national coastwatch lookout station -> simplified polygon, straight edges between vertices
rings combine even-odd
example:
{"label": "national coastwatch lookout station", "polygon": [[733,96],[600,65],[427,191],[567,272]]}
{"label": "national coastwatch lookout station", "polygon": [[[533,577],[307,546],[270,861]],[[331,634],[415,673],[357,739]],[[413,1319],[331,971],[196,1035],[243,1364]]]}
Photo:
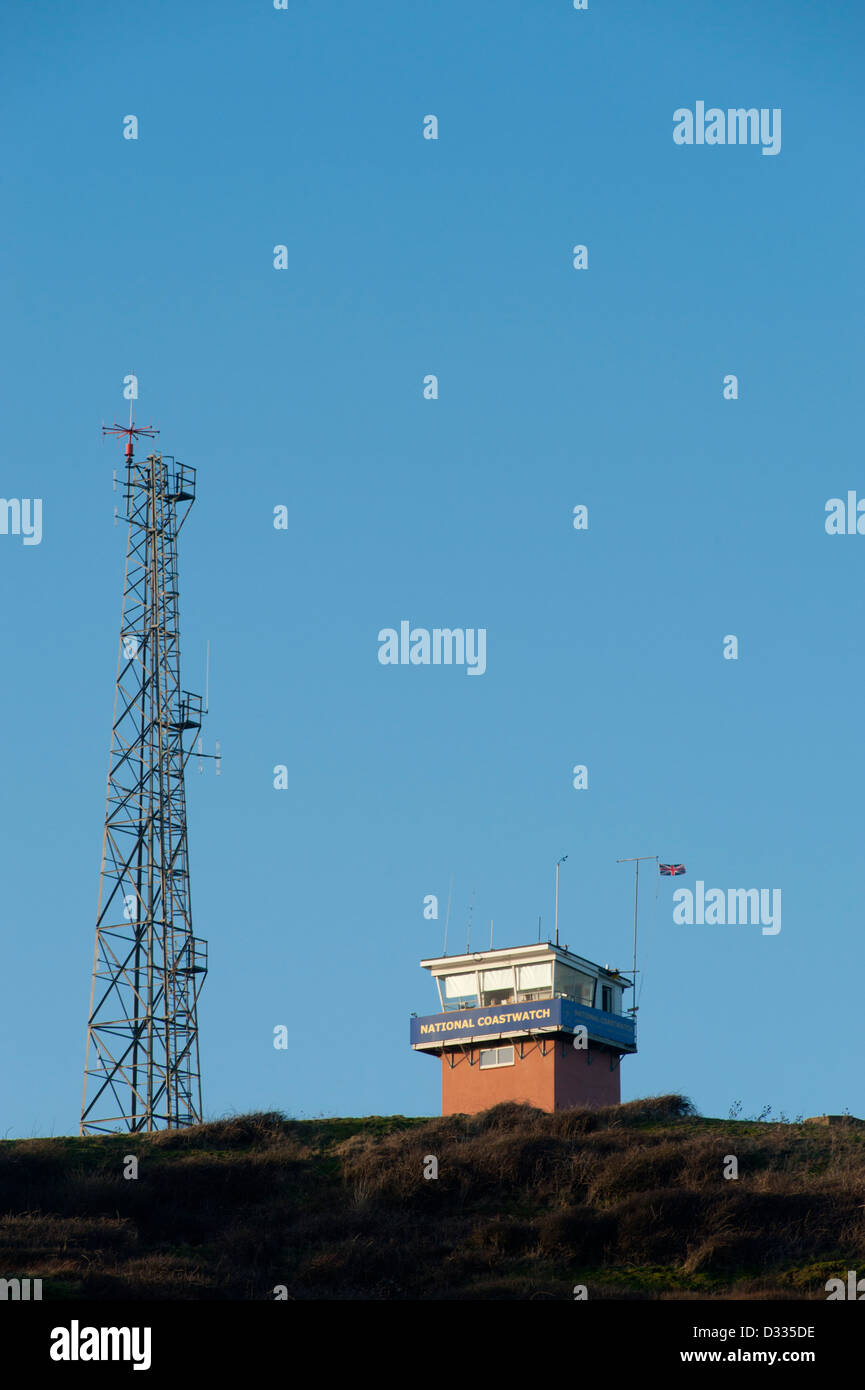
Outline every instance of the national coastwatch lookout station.
{"label": "national coastwatch lookout station", "polygon": [[441,1059],[443,1115],[481,1111],[503,1101],[526,1102],[551,1112],[573,1107],[598,1107],[621,1103],[620,1064],[623,1055],[636,1052],[634,1017],[623,1011],[623,993],[633,982],[609,966],[599,966],[555,944],[540,944],[423,960],[420,965],[431,972],[438,992],[440,1012],[411,1019],[411,1046]]}

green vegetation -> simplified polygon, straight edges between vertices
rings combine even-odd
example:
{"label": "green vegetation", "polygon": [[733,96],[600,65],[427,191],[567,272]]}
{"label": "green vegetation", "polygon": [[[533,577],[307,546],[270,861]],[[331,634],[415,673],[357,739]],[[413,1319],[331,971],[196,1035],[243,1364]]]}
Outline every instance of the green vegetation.
{"label": "green vegetation", "polygon": [[[269,1112],[153,1135],[19,1140],[0,1142],[0,1275],[43,1279],[43,1298],[270,1299],[281,1284],[291,1299],[572,1299],[574,1285],[586,1284],[590,1298],[825,1298],[824,1282],[853,1268],[865,1276],[865,1127],[701,1119],[682,1096],[665,1096],[596,1111],[574,1110],[551,1114],[509,1103],[476,1115],[417,1120],[399,1116],[297,1121]],[[138,1178],[123,1178],[125,1155],[138,1158]],[[726,1155],[738,1158],[739,1178],[723,1178]],[[429,1155],[438,1160],[438,1178],[424,1178]]]}

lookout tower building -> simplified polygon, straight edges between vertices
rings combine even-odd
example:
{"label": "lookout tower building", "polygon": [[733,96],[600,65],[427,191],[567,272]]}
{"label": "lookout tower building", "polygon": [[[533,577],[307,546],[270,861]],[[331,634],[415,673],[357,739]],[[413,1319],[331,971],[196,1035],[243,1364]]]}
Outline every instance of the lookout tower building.
{"label": "lookout tower building", "polygon": [[623,1012],[623,991],[633,984],[617,970],[594,964],[558,945],[540,944],[423,960],[421,966],[430,971],[438,991],[440,1012],[411,1019],[411,1047],[441,1059],[443,1115],[478,1112],[503,1101],[524,1101],[550,1112],[578,1106],[598,1107],[620,1103],[620,1065],[622,1056],[636,1051],[634,1016]]}

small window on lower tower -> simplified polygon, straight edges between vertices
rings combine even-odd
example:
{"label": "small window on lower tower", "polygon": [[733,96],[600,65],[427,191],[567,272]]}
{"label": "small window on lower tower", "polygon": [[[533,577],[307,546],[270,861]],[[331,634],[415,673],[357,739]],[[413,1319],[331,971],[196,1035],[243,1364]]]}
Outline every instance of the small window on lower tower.
{"label": "small window on lower tower", "polygon": [[514,1064],[514,1046],[481,1050],[479,1056],[479,1064],[481,1068],[487,1068]]}

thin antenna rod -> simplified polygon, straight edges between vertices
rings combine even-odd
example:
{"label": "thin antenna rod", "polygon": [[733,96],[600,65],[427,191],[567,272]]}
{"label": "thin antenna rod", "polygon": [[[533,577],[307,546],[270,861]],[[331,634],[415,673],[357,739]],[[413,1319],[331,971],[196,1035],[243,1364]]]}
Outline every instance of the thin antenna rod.
{"label": "thin antenna rod", "polygon": [[466,954],[468,954],[470,949],[470,938],[471,932],[472,916],[476,890],[473,886],[471,903],[469,911],[467,937]]}
{"label": "thin antenna rod", "polygon": [[453,873],[450,880],[448,900],[446,916],[443,956],[447,956],[447,947],[448,929],[451,906],[453,883]]}
{"label": "thin antenna rod", "polygon": [[539,915],[538,920],[538,944],[541,940],[541,921],[542,923],[541,915]]}
{"label": "thin antenna rod", "polygon": [[205,685],[205,714],[209,712],[209,675],[210,653],[210,643],[208,639],[206,646],[206,662]]}
{"label": "thin antenna rod", "polygon": [[490,946],[490,950],[494,949],[493,948],[493,920],[491,917],[491,923]]}

